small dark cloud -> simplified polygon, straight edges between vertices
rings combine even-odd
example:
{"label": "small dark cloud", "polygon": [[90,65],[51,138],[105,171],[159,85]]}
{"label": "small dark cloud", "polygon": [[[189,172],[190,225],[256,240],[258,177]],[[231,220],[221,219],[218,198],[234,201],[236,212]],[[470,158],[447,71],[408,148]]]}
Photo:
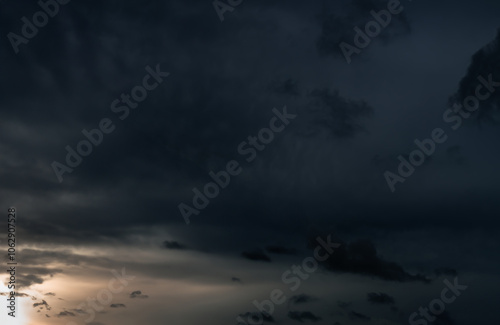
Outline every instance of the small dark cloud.
{"label": "small dark cloud", "polygon": [[351,311],[349,314],[349,315],[351,319],[355,319],[367,321],[371,320],[371,317],[368,316],[354,311]]}
{"label": "small dark cloud", "polygon": [[126,308],[126,305],[124,304],[118,303],[120,304],[111,304],[110,307],[113,308]]}
{"label": "small dark cloud", "polygon": [[293,248],[288,248],[283,246],[273,245],[269,245],[271,246],[266,246],[266,248],[267,252],[275,254],[290,255],[295,255],[297,254],[297,250]]}
{"label": "small dark cloud", "polygon": [[306,294],[301,294],[293,296],[289,299],[289,300],[291,304],[296,304],[312,302],[317,300],[317,298],[311,296]]}
{"label": "small dark cloud", "polygon": [[67,311],[64,311],[60,312],[60,313],[55,316],[57,317],[76,317],[76,316],[73,312]]}
{"label": "small dark cloud", "polygon": [[56,296],[56,294],[52,292],[49,292],[44,295],[46,296]]}
{"label": "small dark cloud", "polygon": [[141,291],[134,291],[130,294],[130,298],[147,298],[150,296],[146,295],[143,295]]}
{"label": "small dark cloud", "polygon": [[169,249],[185,249],[186,247],[187,246],[183,245],[176,241],[164,241],[163,243],[163,247]]}
{"label": "small dark cloud", "polygon": [[232,277],[231,280],[233,282],[235,282],[242,283],[241,279],[236,277]]}
{"label": "small dark cloud", "polygon": [[243,251],[241,255],[247,259],[257,261],[264,261],[269,262],[272,260],[261,250],[255,250],[253,251]]}
{"label": "small dark cloud", "polygon": [[313,314],[312,312],[308,311],[301,311],[303,312],[297,311],[291,311],[288,313],[288,317],[291,319],[301,322],[307,321],[308,320],[314,322],[321,320],[321,318]]}
{"label": "small dark cloud", "polygon": [[367,300],[373,304],[394,304],[395,302],[394,298],[390,296],[387,294],[381,292],[379,293],[372,292],[367,294]]}
{"label": "small dark cloud", "polygon": [[37,303],[33,303],[33,308],[41,307],[39,308],[42,309],[43,309],[44,306],[46,309],[47,310],[51,310],[51,308],[48,303],[44,300],[41,300],[43,301]]}

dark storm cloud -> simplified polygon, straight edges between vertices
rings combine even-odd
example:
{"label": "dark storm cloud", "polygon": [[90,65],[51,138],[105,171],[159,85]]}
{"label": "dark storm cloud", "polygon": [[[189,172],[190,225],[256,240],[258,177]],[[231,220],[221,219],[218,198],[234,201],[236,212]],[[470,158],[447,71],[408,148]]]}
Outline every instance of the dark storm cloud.
{"label": "dark storm cloud", "polygon": [[[398,108],[407,119],[397,120],[391,109],[400,92],[406,101],[434,102],[415,85],[434,84],[435,75],[448,75],[447,65],[456,55],[444,49],[446,63],[437,59],[440,49],[426,46],[415,51],[397,48],[394,57],[378,57],[383,68],[363,66],[358,72],[339,60],[317,60],[317,52],[339,56],[338,41],[352,42],[353,27],[370,19],[369,11],[382,9],[387,1],[328,1],[324,11],[314,2],[288,1],[282,4],[259,0],[245,2],[221,25],[209,1],[90,1],[71,2],[15,57],[3,36],[1,87],[4,95],[0,108],[2,152],[0,159],[1,195],[5,207],[15,201],[25,211],[21,224],[25,242],[118,245],[129,235],[151,243],[141,231],[151,226],[160,231],[167,229],[179,242],[210,249],[216,254],[230,250],[230,259],[248,247],[259,247],[289,235],[291,245],[297,245],[310,224],[337,224],[353,233],[364,227],[368,233],[380,229],[392,241],[393,230],[405,230],[403,238],[396,238],[387,252],[406,259],[403,269],[402,258],[382,257],[365,249],[347,247],[343,257],[327,265],[330,270],[397,281],[415,280],[406,269],[414,262],[424,264],[428,251],[440,246],[424,233],[429,248],[415,255],[405,254],[410,248],[402,243],[414,234],[406,234],[407,229],[428,229],[442,226],[451,231],[470,227],[498,229],[498,222],[479,223],[478,208],[487,206],[473,197],[463,199],[435,189],[413,193],[411,205],[399,196],[386,197],[375,191],[365,191],[371,180],[364,167],[381,147],[391,152],[402,137],[395,126],[406,123],[421,129],[420,115],[406,107]],[[192,189],[210,181],[207,172],[221,170],[227,161],[236,157],[238,143],[268,124],[270,108],[287,104],[301,117],[297,128],[284,131],[237,180],[232,178],[230,188],[209,204],[197,226],[185,231],[174,228],[182,222],[176,204],[192,199]],[[64,161],[66,144],[74,147],[83,137],[80,130],[95,128],[102,117],[112,118],[117,129],[104,137],[103,143],[59,184],[49,166],[53,160]],[[110,109],[110,102],[141,82],[145,66],[159,64],[172,74],[123,122]],[[425,37],[437,46],[462,36],[455,27],[451,10],[460,9],[461,3],[452,3],[446,11],[436,11],[431,6],[419,19]],[[114,261],[50,251],[26,250],[26,260],[42,266],[55,262],[67,265],[108,265]],[[0,14],[0,33],[20,30],[20,17],[38,8],[34,3],[4,2]],[[252,282],[250,274],[229,269],[225,273],[199,268],[197,262],[182,266],[190,278],[198,271],[211,281],[218,276],[226,286],[233,273]],[[399,14],[373,43],[389,41],[408,32],[408,21]],[[143,272],[168,279],[171,268],[155,263],[140,265]],[[453,30],[451,39],[435,38],[441,26]],[[428,25],[433,12],[439,15],[439,26]],[[411,83],[390,83],[416,73]],[[259,268],[261,263],[247,263],[241,258],[234,263]],[[374,111],[376,119],[376,128],[365,120]],[[325,12],[319,23],[310,13]],[[49,274],[26,272],[44,280]],[[479,28],[473,23],[469,33],[477,33]],[[439,97],[445,87],[435,87]],[[434,209],[438,201],[446,208]],[[422,266],[431,269],[442,263]],[[157,250],[163,237],[154,243]],[[431,205],[425,195],[432,195]],[[433,31],[425,35],[425,27]],[[431,58],[421,54],[432,52]],[[439,200],[444,195],[452,199]]]}
{"label": "dark storm cloud", "polygon": [[293,248],[288,248],[283,246],[273,245],[269,245],[271,246],[266,246],[265,248],[269,253],[287,255],[295,255],[297,254],[297,250]]}
{"label": "dark storm cloud", "polygon": [[291,311],[288,313],[288,317],[293,320],[299,321],[300,322],[309,321],[316,322],[321,320],[322,318],[315,315],[312,312],[308,311]]}
{"label": "dark storm cloud", "polygon": [[186,247],[185,245],[178,243],[180,242],[174,241],[164,241],[163,243],[163,247],[169,249],[185,249]]}
{"label": "dark storm cloud", "polygon": [[[1,117],[10,127],[0,128],[1,136],[15,152],[0,159],[0,174],[6,182],[0,190],[37,199],[36,206],[21,226],[29,241],[74,242],[85,243],[125,237],[128,227],[139,225],[177,224],[183,221],[177,207],[180,202],[192,199],[192,188],[209,182],[208,171],[222,169],[228,161],[236,157],[239,143],[269,123],[271,109],[290,101],[303,120],[297,122],[298,133],[291,127],[273,141],[272,146],[258,157],[270,162],[280,156],[290,162],[290,148],[301,143],[304,133],[309,139],[327,130],[332,136],[349,137],[363,131],[364,119],[373,110],[359,101],[344,98],[328,86],[331,82],[298,73],[282,73],[275,70],[276,65],[288,72],[295,63],[276,41],[282,40],[281,30],[288,28],[288,21],[280,13],[284,11],[311,25],[306,19],[320,8],[295,1],[283,8],[264,2],[253,4],[258,8],[267,8],[277,11],[268,17],[249,10],[240,12],[246,16],[231,29],[218,23],[205,9],[212,9],[210,3],[194,1],[188,4],[181,1],[165,2],[149,1],[137,5],[116,1],[102,3],[90,1],[69,3],[28,45],[22,45],[19,55],[8,52],[0,54],[8,71],[0,77],[0,85],[8,94]],[[64,163],[67,145],[74,147],[83,138],[82,129],[94,129],[103,117],[112,119],[117,130],[104,136],[103,142],[70,174],[65,174],[63,183],[59,184],[50,165],[55,160]],[[157,65],[172,74],[121,122],[109,105],[123,93],[127,93],[143,79],[145,65]],[[202,222],[225,224],[235,200],[244,201],[245,195],[259,184],[256,176],[230,185],[232,189],[211,203]],[[6,23],[0,23],[0,31],[7,32],[17,25],[26,7],[15,4],[0,15]],[[272,50],[266,59],[257,57],[249,48],[265,40]],[[256,173],[268,173],[268,166],[255,165]],[[236,60],[234,68],[228,69],[227,58]],[[253,33],[255,37],[241,39],[241,33]],[[269,27],[279,23],[279,29],[269,34]],[[239,46],[227,40],[239,39]],[[280,186],[279,182],[272,180],[269,185]],[[266,213],[259,213],[259,218],[267,218]],[[149,213],[144,213],[144,206],[148,206]],[[267,205],[264,199],[260,210]]]}
{"label": "dark storm cloud", "polygon": [[[478,86],[482,84],[478,78],[481,77],[486,81],[491,80],[494,82],[500,82],[500,27],[495,38],[495,39],[473,54],[471,62],[464,77],[460,80],[457,92],[450,98],[449,102],[450,106],[456,103],[462,104],[468,96],[478,97],[476,90]],[[500,92],[497,87],[497,91],[493,92],[488,98],[479,101],[479,107],[476,112],[478,117],[488,120],[492,118],[491,113],[500,109]],[[491,89],[483,88],[480,92],[481,96],[491,91]]]}
{"label": "dark storm cloud", "polygon": [[[320,54],[342,57],[342,52],[340,48],[340,43],[345,42],[352,45],[355,34],[354,27],[358,27],[363,31],[367,22],[374,19],[370,13],[373,10],[377,12],[383,9],[387,9],[388,1],[382,0],[355,0],[353,1],[344,1],[336,3],[327,4],[323,1],[324,7],[322,13],[319,17],[319,21],[321,26],[321,33],[317,43],[317,47]],[[404,11],[398,15],[393,15],[390,24],[385,28],[381,32],[377,38],[386,43],[396,37],[407,34],[410,30],[410,26]]]}
{"label": "dark storm cloud", "polygon": [[381,293],[379,293],[372,292],[367,294],[367,300],[373,304],[394,304],[395,302],[394,298],[385,293],[379,292]]}
{"label": "dark storm cloud", "polygon": [[335,252],[331,255],[329,259],[322,263],[328,270],[335,272],[344,272],[374,277],[389,281],[404,282],[417,281],[425,283],[432,281],[425,276],[420,274],[410,274],[401,266],[394,262],[387,261],[379,257],[375,246],[370,240],[358,240],[341,246],[335,249]]}
{"label": "dark storm cloud", "polygon": [[255,261],[263,261],[270,262],[271,260],[262,250],[258,249],[258,250],[249,251],[245,251],[241,253],[241,257],[242,256],[247,259]]}

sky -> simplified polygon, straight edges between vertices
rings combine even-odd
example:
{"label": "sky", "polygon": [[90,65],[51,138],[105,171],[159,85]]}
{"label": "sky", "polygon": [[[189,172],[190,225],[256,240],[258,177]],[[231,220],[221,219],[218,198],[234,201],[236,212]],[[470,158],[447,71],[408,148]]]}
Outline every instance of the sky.
{"label": "sky", "polygon": [[[3,270],[0,274],[0,324],[16,325],[261,324],[374,325],[456,325],[493,324],[500,319],[496,310],[500,297],[499,229],[500,153],[495,144],[500,138],[500,5],[499,1],[360,0],[316,1],[210,0],[121,0],[24,0],[15,2],[0,1],[1,90],[0,109],[0,242]],[[9,288],[8,227],[15,220],[15,289]],[[10,292],[15,290],[15,317],[8,308]]]}

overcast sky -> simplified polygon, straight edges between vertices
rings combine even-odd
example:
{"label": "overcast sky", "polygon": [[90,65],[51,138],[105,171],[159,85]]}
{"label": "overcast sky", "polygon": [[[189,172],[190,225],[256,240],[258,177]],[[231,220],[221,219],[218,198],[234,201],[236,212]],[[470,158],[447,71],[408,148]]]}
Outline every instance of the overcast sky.
{"label": "overcast sky", "polygon": [[[317,1],[209,0],[83,1],[0,1],[0,90],[0,199],[4,212],[0,243],[7,252],[7,208],[17,208],[17,316],[15,320],[1,307],[0,324],[19,325],[256,324],[282,324],[355,325],[432,324],[422,315],[411,315],[441,298],[447,282],[467,286],[435,318],[434,325],[495,324],[500,318],[496,312],[500,296],[499,230],[500,152],[494,143],[500,140],[500,5],[499,1],[359,0]],[[253,302],[269,299],[275,289],[286,298],[269,314],[261,314]],[[307,260],[319,265],[302,278],[292,270]],[[0,300],[7,299],[8,272],[1,273]],[[97,298],[121,274],[113,283],[120,289],[110,297]],[[371,12],[378,13],[386,26],[380,28]],[[317,259],[318,246],[322,255],[332,250],[325,262]],[[100,299],[91,307],[88,297]],[[44,7],[50,14],[37,14]]]}

